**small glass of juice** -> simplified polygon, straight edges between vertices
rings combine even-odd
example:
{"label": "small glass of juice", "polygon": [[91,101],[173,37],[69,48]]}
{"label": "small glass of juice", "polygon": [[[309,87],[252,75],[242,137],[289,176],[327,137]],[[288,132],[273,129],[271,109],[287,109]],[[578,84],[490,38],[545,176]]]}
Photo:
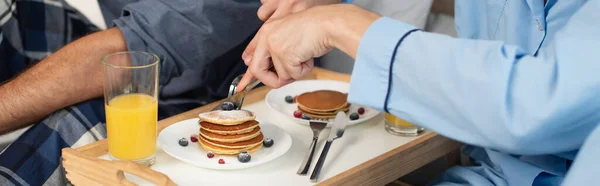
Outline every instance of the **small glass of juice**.
{"label": "small glass of juice", "polygon": [[129,51],[131,52],[121,52],[107,55],[102,58],[104,79],[104,94],[109,154],[110,158],[114,160],[129,160],[144,166],[150,166],[154,164],[156,148],[158,104],[157,98],[158,94],[158,87],[159,59],[156,55],[144,52]]}
{"label": "small glass of juice", "polygon": [[403,120],[389,113],[385,113],[385,127],[386,131],[390,133],[395,135],[406,136],[417,136],[421,134],[425,129],[422,127],[413,124]]}

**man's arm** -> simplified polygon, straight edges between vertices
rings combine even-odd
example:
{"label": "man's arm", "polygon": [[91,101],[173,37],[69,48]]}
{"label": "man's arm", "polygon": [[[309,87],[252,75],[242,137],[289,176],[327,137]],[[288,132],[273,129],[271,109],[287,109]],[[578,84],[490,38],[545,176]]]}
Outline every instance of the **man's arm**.
{"label": "man's arm", "polygon": [[42,118],[57,110],[79,102],[98,97],[103,95],[103,81],[101,57],[110,53],[127,50],[124,37],[117,27],[89,35],[69,44],[10,81],[0,87],[0,135],[25,126]]}

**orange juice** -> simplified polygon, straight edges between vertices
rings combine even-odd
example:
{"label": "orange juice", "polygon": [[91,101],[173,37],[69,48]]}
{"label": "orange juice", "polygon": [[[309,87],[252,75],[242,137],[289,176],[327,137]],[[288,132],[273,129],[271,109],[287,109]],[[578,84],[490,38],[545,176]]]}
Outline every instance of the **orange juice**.
{"label": "orange juice", "polygon": [[127,160],[135,160],[150,157],[155,153],[156,149],[157,123],[157,112],[158,105],[156,100],[151,96],[143,94],[125,94],[113,98],[105,107],[106,111],[107,133],[108,137],[109,153],[116,158]]}
{"label": "orange juice", "polygon": [[422,127],[415,125],[386,112],[385,117],[385,128],[389,133],[402,136],[417,136],[421,134],[425,129]]}
{"label": "orange juice", "polygon": [[386,121],[391,124],[398,126],[405,127],[414,127],[416,126],[412,124],[397,117],[391,114],[387,113],[386,112],[385,117]]}

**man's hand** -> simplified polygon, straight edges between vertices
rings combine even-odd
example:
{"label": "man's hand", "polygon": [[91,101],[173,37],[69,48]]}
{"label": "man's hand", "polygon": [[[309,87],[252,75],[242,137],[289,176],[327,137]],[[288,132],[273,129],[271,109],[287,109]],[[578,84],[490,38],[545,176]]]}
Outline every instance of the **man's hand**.
{"label": "man's hand", "polygon": [[118,28],[113,28],[108,30],[92,34],[71,43],[51,55],[17,77],[13,80],[8,82],[0,87],[0,134],[20,128],[37,121],[58,110],[85,100],[103,96],[103,82],[101,56],[111,53],[127,50],[125,39]]}
{"label": "man's hand", "polygon": [[314,6],[332,4],[339,3],[341,0],[261,0],[262,5],[257,12],[258,17],[263,21],[266,21],[271,18],[278,18],[310,8]]}
{"label": "man's hand", "polygon": [[[378,19],[379,15],[369,12],[354,5],[330,5],[316,7],[288,16],[278,19],[272,19],[263,25],[255,37],[256,42],[251,42],[245,51],[247,55],[244,61],[249,67],[237,90],[241,90],[255,77],[262,81],[265,85],[276,88],[288,84],[310,72],[314,65],[312,58],[324,55],[334,47],[339,49],[354,57],[363,34],[371,23]],[[275,68],[276,73],[268,70],[272,64]]]}

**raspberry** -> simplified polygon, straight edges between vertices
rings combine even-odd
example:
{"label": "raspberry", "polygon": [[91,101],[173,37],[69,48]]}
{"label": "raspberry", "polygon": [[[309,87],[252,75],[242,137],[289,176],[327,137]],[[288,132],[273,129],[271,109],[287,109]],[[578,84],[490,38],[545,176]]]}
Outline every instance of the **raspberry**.
{"label": "raspberry", "polygon": [[194,135],[190,136],[190,141],[193,142],[197,142],[198,140],[198,139],[197,135]]}
{"label": "raspberry", "polygon": [[293,114],[295,118],[301,118],[302,116],[302,112],[298,110],[293,113]]}
{"label": "raspberry", "polygon": [[365,113],[365,109],[362,107],[360,107],[357,112],[359,113],[357,114],[363,115]]}

